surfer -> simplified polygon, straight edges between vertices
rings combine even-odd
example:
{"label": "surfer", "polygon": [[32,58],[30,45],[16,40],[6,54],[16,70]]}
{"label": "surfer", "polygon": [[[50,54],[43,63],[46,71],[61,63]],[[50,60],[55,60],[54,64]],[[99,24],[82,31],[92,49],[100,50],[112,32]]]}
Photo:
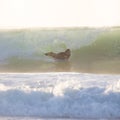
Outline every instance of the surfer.
{"label": "surfer", "polygon": [[65,50],[65,52],[61,52],[57,53],[51,52],[45,53],[46,56],[50,56],[56,59],[62,60],[66,60],[69,59],[69,58],[71,54],[71,53],[70,49],[66,49],[68,50]]}

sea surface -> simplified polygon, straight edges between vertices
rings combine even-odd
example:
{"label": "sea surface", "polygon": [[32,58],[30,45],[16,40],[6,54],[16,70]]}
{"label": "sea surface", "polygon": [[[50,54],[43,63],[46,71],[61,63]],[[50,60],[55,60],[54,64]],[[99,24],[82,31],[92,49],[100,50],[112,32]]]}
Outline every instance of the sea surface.
{"label": "sea surface", "polygon": [[[0,30],[0,120],[119,120],[120,118],[120,27],[108,27],[106,28],[50,28],[32,29]],[[44,55],[45,53],[50,52],[54,52],[56,53],[64,51],[69,48],[71,51],[71,55],[69,60],[60,61]]]}
{"label": "sea surface", "polygon": [[[120,72],[120,30],[119,26],[118,28],[112,27],[114,28],[53,28],[29,29],[7,30],[0,30],[0,72],[67,72],[83,72],[94,73],[115,73],[119,74]],[[61,52],[66,50],[67,48],[71,49],[71,56],[69,60],[67,61],[59,61],[52,58],[44,55],[47,52],[54,52],[56,53]]]}

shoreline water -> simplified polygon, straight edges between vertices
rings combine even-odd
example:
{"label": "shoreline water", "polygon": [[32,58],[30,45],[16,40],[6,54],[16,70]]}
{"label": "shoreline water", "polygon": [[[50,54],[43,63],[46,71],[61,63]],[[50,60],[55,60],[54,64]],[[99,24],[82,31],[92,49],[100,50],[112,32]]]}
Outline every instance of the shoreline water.
{"label": "shoreline water", "polygon": [[23,72],[27,73],[32,72],[30,73],[37,72],[68,72],[75,72],[90,73],[101,74],[99,73],[104,74],[120,74],[120,65],[119,67],[120,61],[118,60],[112,60],[92,61],[93,62],[89,61],[88,62],[84,61],[81,61],[81,59],[79,63],[79,61],[73,62],[74,61],[56,62],[44,62],[38,61],[24,62],[21,60],[19,61],[14,61],[11,63],[7,64],[3,64],[1,65],[0,63],[0,71],[1,73],[6,72],[16,72],[25,73]]}

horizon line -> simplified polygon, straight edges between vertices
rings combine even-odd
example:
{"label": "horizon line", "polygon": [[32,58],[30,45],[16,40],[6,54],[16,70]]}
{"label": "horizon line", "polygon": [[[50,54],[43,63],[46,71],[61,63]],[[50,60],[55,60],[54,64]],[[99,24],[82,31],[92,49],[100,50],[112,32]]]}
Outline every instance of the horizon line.
{"label": "horizon line", "polygon": [[56,29],[54,28],[63,29],[67,28],[65,29],[69,28],[67,29],[72,28],[120,28],[120,25],[112,25],[110,26],[55,26],[51,27],[53,26],[47,26],[49,27],[46,26],[42,27],[44,26],[40,27],[42,26],[35,27],[37,26],[29,27],[22,27],[24,26],[18,27],[11,27],[13,26],[5,27],[0,27],[0,30],[15,30],[28,29]]}

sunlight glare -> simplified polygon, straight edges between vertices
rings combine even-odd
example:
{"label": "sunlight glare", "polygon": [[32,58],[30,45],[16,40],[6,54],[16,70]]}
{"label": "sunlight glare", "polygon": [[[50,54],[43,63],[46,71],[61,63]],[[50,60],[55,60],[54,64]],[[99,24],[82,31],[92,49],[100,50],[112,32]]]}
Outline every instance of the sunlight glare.
{"label": "sunlight glare", "polygon": [[48,27],[55,27],[74,26],[105,26],[116,25],[120,25],[120,15],[119,17],[120,10],[120,6],[119,8],[120,1],[118,0],[0,0],[0,27]]}

